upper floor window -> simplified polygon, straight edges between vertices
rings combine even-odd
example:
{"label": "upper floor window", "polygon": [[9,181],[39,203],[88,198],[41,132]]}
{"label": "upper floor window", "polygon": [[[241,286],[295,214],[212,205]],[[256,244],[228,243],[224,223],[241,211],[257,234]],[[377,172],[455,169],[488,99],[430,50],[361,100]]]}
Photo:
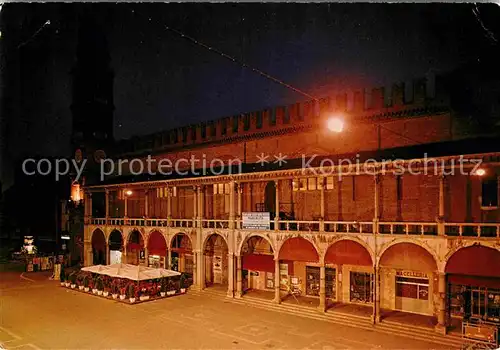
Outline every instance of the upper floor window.
{"label": "upper floor window", "polygon": [[483,178],[481,182],[481,207],[484,208],[498,207],[498,178],[495,174],[494,176]]}

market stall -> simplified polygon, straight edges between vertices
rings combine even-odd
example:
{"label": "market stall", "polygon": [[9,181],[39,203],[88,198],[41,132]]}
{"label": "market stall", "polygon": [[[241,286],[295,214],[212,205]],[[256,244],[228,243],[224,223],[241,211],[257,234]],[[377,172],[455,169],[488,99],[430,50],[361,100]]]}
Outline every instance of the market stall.
{"label": "market stall", "polygon": [[172,295],[185,293],[187,286],[187,278],[182,274],[175,271],[159,268],[151,268],[142,266],[119,263],[111,265],[96,265],[82,268],[79,272],[75,272],[65,277],[61,284],[67,287],[101,296],[134,303],[140,301],[152,300]]}

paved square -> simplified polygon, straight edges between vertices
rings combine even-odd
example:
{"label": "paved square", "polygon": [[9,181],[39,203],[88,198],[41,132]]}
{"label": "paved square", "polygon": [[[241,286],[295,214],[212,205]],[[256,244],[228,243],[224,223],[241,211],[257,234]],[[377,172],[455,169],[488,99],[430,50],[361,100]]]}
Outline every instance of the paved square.
{"label": "paved square", "polygon": [[210,297],[190,294],[134,305],[128,305],[60,287],[58,282],[39,279],[28,282],[17,277],[0,275],[1,305],[0,343],[7,349],[102,349],[106,348],[135,349],[344,349],[415,349],[446,348],[445,346],[357,328],[304,318],[279,312],[265,310]]}

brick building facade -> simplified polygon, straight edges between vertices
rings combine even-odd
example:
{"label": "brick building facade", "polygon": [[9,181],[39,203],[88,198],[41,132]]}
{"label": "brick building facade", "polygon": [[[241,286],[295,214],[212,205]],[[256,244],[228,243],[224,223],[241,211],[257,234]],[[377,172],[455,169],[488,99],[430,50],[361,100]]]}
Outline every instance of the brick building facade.
{"label": "brick building facade", "polygon": [[[379,321],[383,310],[395,310],[437,317],[437,330],[445,330],[453,319],[474,316],[500,323],[500,210],[498,206],[498,177],[500,153],[495,125],[498,120],[498,100],[469,102],[489,106],[489,116],[477,118],[456,108],[455,74],[418,80],[409,87],[398,83],[389,89],[378,88],[260,111],[163,132],[117,144],[113,161],[107,159],[102,163],[115,168],[103,181],[87,185],[85,189],[85,264],[124,262],[174,268],[192,275],[195,288],[204,289],[216,284],[226,285],[228,296],[239,298],[254,289],[272,292],[277,303],[290,293],[317,299],[322,312],[336,302],[372,306],[374,322]],[[270,229],[248,229],[242,217],[249,212],[269,213]],[[345,122],[341,133],[331,132],[326,124],[333,115]],[[158,166],[160,159],[175,170],[173,174],[160,173]],[[139,166],[150,162],[151,174]]]}

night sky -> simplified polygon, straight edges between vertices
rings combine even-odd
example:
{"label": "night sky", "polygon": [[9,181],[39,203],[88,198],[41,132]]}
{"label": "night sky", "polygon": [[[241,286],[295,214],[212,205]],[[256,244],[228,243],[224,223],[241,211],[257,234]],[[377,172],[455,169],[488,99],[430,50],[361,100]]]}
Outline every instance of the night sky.
{"label": "night sky", "polygon": [[[119,139],[251,111],[307,99],[165,29],[166,24],[311,94],[320,97],[348,88],[373,87],[422,76],[430,70],[440,71],[448,70],[488,52],[492,44],[473,12],[474,4],[181,4],[140,4],[94,4],[96,16],[105,23],[103,29],[109,43],[111,66],[115,73],[114,92],[115,107],[114,124],[115,137]],[[11,161],[34,154],[56,156],[70,155],[71,115],[71,77],[69,73],[74,64],[77,32],[76,13],[83,4],[20,4],[4,4],[2,12],[3,95],[2,114],[6,117],[3,124],[6,159]],[[499,13],[497,5],[481,4],[479,8],[483,25],[492,26]],[[52,22],[34,35],[48,19]]]}

